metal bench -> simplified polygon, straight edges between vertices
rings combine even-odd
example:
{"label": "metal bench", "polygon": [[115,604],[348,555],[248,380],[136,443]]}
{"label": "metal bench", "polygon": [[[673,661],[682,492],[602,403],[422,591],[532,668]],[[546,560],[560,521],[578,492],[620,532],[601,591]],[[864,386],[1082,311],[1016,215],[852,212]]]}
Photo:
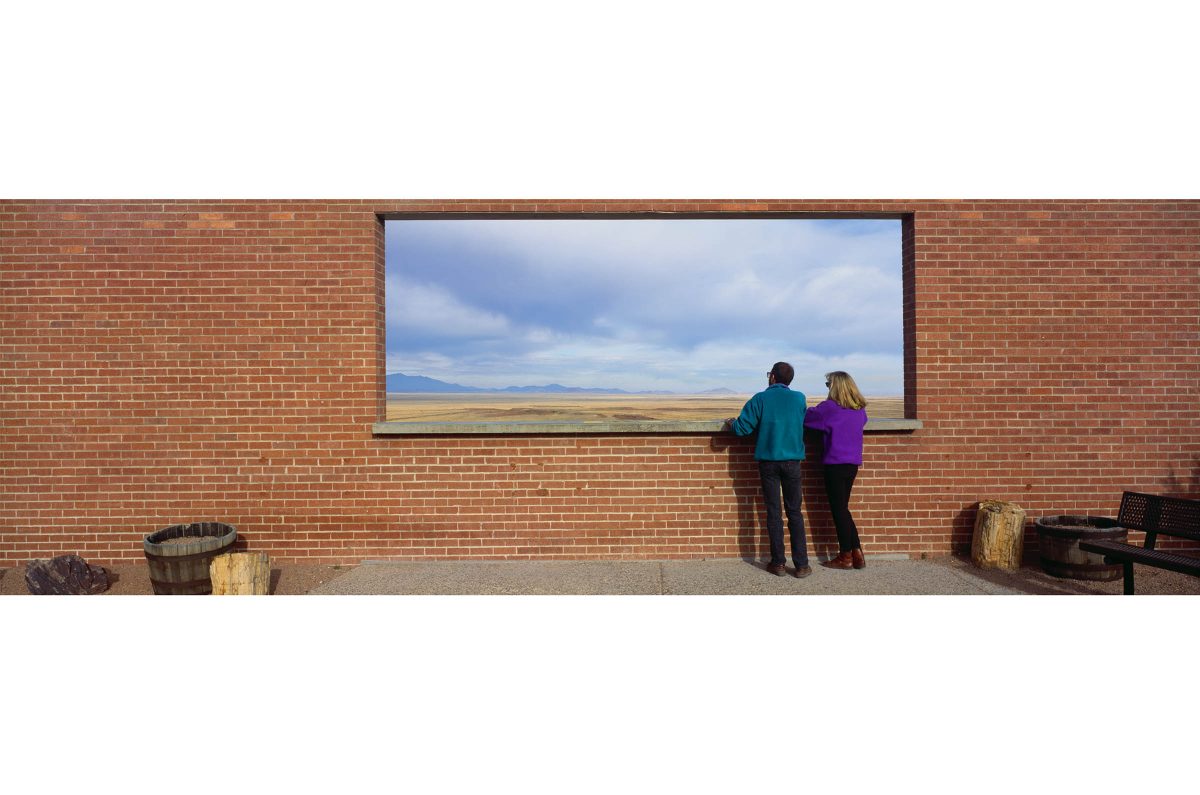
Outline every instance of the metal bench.
{"label": "metal bench", "polygon": [[1145,532],[1145,544],[1141,547],[1118,541],[1102,540],[1080,542],[1079,549],[1104,555],[1105,564],[1123,564],[1125,595],[1134,595],[1134,581],[1133,564],[1137,563],[1200,577],[1200,558],[1156,550],[1157,535],[1163,534],[1200,541],[1200,500],[1178,498],[1124,491],[1117,521],[1118,525],[1131,530],[1139,530]]}

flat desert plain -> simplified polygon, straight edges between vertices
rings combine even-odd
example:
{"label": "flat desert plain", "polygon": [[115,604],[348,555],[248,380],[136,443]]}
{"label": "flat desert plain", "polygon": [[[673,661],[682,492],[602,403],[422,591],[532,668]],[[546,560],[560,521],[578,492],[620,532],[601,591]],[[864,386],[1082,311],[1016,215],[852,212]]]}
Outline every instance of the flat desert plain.
{"label": "flat desert plain", "polygon": [[[526,393],[514,394],[390,393],[387,397],[387,421],[395,422],[580,422],[660,420],[671,421],[721,420],[738,414],[750,395],[701,395],[539,394]],[[904,418],[903,397],[868,397],[867,416],[877,418]],[[822,396],[807,399],[810,407],[823,400]]]}

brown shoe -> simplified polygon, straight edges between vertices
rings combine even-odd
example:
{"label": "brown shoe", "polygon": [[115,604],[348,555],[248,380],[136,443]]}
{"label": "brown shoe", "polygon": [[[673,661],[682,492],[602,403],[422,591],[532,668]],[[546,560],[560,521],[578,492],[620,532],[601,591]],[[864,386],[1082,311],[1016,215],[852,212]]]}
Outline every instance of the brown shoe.
{"label": "brown shoe", "polygon": [[806,577],[812,574],[812,568],[808,565],[797,567],[793,570],[793,577],[800,578]]}
{"label": "brown shoe", "polygon": [[864,557],[861,547],[852,551],[852,564],[854,569],[862,569],[866,567],[865,557]]}
{"label": "brown shoe", "polygon": [[827,568],[848,570],[855,567],[853,561],[851,552],[842,552],[836,557],[821,563],[821,565]]}
{"label": "brown shoe", "polygon": [[768,564],[767,571],[771,574],[778,576],[782,576],[787,572],[784,564]]}

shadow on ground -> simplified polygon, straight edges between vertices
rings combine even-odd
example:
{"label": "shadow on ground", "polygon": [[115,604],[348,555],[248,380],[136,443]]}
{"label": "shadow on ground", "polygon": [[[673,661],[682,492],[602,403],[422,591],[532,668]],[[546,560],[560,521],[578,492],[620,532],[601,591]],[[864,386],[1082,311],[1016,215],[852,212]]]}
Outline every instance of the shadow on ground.
{"label": "shadow on ground", "polygon": [[975,568],[973,572],[974,576],[998,586],[1014,589],[1022,593],[1034,595],[1089,595],[1108,592],[1104,589],[1106,583],[1093,581],[1083,581],[1055,578],[1027,565],[1023,565],[1021,571],[1017,573]]}
{"label": "shadow on ground", "polygon": [[[966,555],[935,559],[935,562],[961,570],[973,578],[1022,594],[1037,595],[1123,595],[1123,580],[1120,576],[1111,580],[1085,580],[1056,577],[1045,572],[1036,555],[1024,559],[1018,572],[977,568]],[[1141,565],[1135,565],[1134,579],[1136,595],[1200,595],[1200,578]]]}

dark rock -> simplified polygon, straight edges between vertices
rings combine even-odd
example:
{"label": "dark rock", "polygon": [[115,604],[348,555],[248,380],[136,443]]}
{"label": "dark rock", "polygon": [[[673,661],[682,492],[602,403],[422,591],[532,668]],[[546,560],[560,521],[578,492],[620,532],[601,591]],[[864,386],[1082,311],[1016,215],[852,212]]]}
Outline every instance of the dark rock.
{"label": "dark rock", "polygon": [[25,579],[29,593],[37,595],[74,595],[102,593],[108,589],[110,584],[107,570],[102,567],[87,564],[85,560],[77,555],[63,555],[47,560],[31,560],[26,566]]}

